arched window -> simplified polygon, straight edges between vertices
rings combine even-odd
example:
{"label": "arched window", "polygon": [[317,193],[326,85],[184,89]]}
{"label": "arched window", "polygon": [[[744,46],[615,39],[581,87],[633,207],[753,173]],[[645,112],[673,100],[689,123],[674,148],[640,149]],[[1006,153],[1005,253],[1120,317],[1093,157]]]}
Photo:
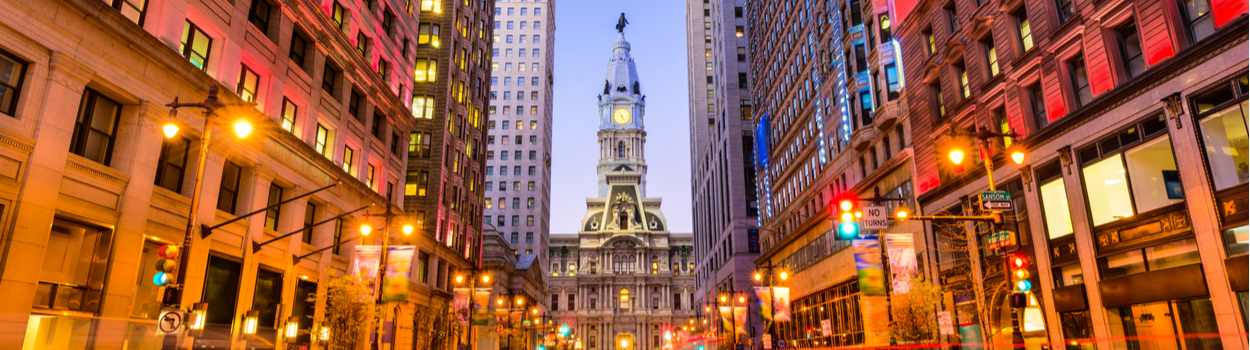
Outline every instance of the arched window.
{"label": "arched window", "polygon": [[629,308],[630,302],[629,297],[629,293],[628,289],[622,288],[620,292],[619,291],[620,297],[620,308],[626,309]]}
{"label": "arched window", "polygon": [[617,157],[620,158],[624,158],[625,156],[625,145],[623,141],[619,141],[617,147]]}

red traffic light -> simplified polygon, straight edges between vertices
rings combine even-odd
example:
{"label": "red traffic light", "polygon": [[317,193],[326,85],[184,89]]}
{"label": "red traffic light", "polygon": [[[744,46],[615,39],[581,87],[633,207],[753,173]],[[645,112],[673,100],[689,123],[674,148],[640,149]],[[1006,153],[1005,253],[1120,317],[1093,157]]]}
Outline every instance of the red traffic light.
{"label": "red traffic light", "polygon": [[1012,269],[1023,269],[1028,267],[1029,263],[1028,258],[1022,255],[1014,255],[1009,258],[1009,263]]}
{"label": "red traffic light", "polygon": [[841,211],[850,211],[854,208],[854,204],[852,200],[847,199],[843,199],[839,201],[839,207]]}
{"label": "red traffic light", "polygon": [[157,249],[157,255],[163,259],[177,259],[179,253],[180,247],[176,245],[163,245]]}

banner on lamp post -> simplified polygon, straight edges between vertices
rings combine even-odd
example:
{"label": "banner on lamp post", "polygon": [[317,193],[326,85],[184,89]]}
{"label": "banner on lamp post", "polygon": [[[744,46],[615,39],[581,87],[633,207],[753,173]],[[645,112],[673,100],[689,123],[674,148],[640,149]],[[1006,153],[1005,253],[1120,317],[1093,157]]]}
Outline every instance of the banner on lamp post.
{"label": "banner on lamp post", "polygon": [[721,332],[730,332],[733,328],[732,321],[733,323],[732,314],[732,307],[728,306],[718,306],[721,322]]}
{"label": "banner on lamp post", "polygon": [[911,277],[917,270],[917,261],[915,257],[914,240],[913,235],[909,233],[891,233],[884,235],[885,247],[887,253],[891,274],[892,288],[893,294],[902,294],[906,293],[910,290],[911,282]]}
{"label": "banner on lamp post", "polygon": [[871,236],[867,239],[853,239],[851,244],[857,271],[860,290],[862,296],[886,296],[885,279],[881,258],[880,246],[876,238]]}
{"label": "banner on lamp post", "polygon": [[740,334],[747,334],[746,328],[747,320],[747,306],[736,306],[733,308],[735,331],[735,333]]}
{"label": "banner on lamp post", "polygon": [[791,320],[790,313],[790,308],[789,287],[772,287],[772,293],[775,298],[773,302],[774,316],[774,322],[787,322]]}
{"label": "banner on lamp post", "polygon": [[467,324],[468,307],[468,303],[470,295],[470,290],[467,288],[454,288],[453,305],[453,309],[455,312],[458,322],[462,325]]}
{"label": "banner on lamp post", "polygon": [[473,291],[472,301],[473,299],[473,305],[471,319],[473,325],[480,325],[484,326],[489,324],[489,313],[488,309],[491,289],[487,288],[478,288]]}
{"label": "banner on lamp post", "polygon": [[753,287],[757,297],[757,301],[759,308],[759,314],[765,325],[765,328],[773,322],[772,315],[772,304],[775,302],[769,287]]}
{"label": "banner on lamp post", "polygon": [[411,272],[412,258],[415,251],[415,246],[390,246],[388,248],[385,278],[383,278],[382,293],[382,302],[389,302],[398,301],[400,302],[407,301]]}
{"label": "banner on lamp post", "polygon": [[352,274],[366,283],[369,287],[369,294],[370,298],[374,297],[375,293],[378,274],[378,269],[381,258],[381,247],[376,245],[358,245],[354,247],[353,261],[350,268]]}

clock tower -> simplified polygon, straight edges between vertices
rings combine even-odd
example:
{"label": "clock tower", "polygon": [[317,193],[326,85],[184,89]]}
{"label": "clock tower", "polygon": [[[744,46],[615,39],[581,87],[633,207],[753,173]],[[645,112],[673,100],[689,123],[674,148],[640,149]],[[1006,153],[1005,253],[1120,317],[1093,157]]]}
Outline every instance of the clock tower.
{"label": "clock tower", "polygon": [[645,97],[642,93],[634,61],[630,55],[630,45],[624,38],[623,30],[619,30],[617,39],[612,46],[612,53],[607,68],[603,91],[599,96],[598,109],[600,124],[598,135],[600,155],[597,167],[599,196],[606,196],[609,188],[609,173],[629,173],[637,177],[639,188],[645,197],[645,177],[647,169],[644,153],[646,133],[644,129]]}

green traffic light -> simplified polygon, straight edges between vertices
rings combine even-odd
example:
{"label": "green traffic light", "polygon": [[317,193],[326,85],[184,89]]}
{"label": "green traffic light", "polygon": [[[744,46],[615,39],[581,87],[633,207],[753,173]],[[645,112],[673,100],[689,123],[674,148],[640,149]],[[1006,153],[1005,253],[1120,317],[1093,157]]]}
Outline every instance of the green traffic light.
{"label": "green traffic light", "polygon": [[839,239],[844,240],[848,240],[856,238],[859,236],[859,232],[860,230],[858,224],[854,222],[843,222],[839,224],[837,230],[837,235]]}

